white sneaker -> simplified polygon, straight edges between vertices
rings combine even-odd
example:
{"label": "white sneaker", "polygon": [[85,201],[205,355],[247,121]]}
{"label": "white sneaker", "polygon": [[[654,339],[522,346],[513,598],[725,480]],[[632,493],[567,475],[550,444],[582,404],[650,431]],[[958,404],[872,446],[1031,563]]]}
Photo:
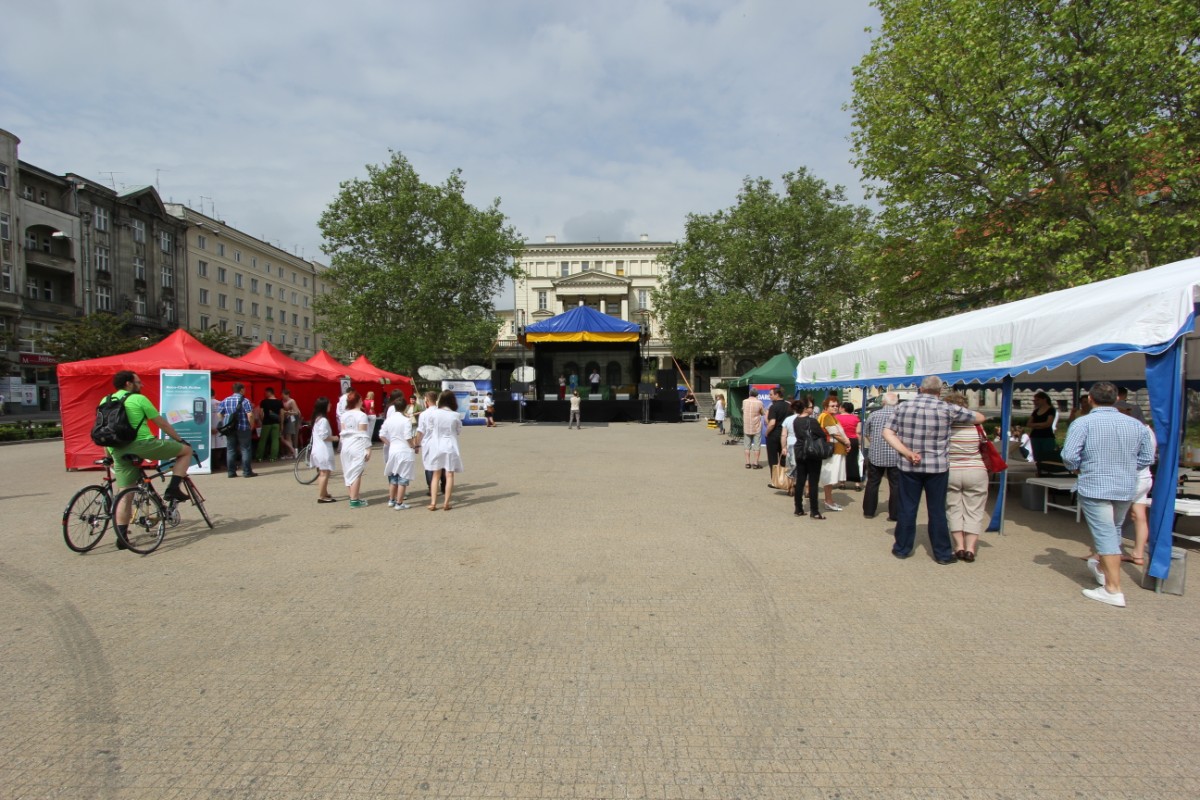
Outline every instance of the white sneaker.
{"label": "white sneaker", "polygon": [[1094,589],[1083,589],[1082,593],[1085,597],[1110,605],[1123,608],[1127,606],[1124,595],[1122,592],[1110,593],[1104,586],[1100,586]]}
{"label": "white sneaker", "polygon": [[393,508],[395,505],[395,501],[390,499],[387,503],[387,504],[389,508]]}
{"label": "white sneaker", "polygon": [[1102,587],[1107,583],[1104,575],[1099,566],[1098,559],[1089,558],[1086,563],[1098,585]]}
{"label": "white sneaker", "polygon": [[409,504],[403,503],[397,503],[392,507],[396,510],[405,510],[410,508]]}
{"label": "white sneaker", "polygon": [[835,512],[839,512],[844,510],[842,506],[835,504],[824,503],[824,509],[828,511]]}

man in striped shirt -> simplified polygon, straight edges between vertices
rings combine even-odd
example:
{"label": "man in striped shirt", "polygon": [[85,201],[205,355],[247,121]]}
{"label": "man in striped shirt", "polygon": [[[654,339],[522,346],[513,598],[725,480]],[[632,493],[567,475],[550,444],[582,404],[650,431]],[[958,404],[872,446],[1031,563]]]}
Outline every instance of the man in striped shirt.
{"label": "man in striped shirt", "polygon": [[863,503],[863,513],[866,518],[873,518],[877,513],[879,489],[884,476],[888,481],[889,487],[888,510],[888,521],[897,521],[899,509],[898,468],[901,455],[883,438],[883,432],[895,411],[899,400],[897,392],[887,392],[881,397],[882,406],[868,417],[863,432],[867,448],[867,475]]}
{"label": "man in striped shirt", "polygon": [[1149,428],[1116,409],[1117,389],[1111,382],[1103,381],[1094,385],[1089,392],[1092,411],[1071,423],[1062,451],[1062,461],[1068,469],[1079,474],[1076,489],[1081,510],[1093,537],[1094,552],[1086,564],[1100,586],[1082,591],[1089,599],[1124,608],[1126,604],[1120,585],[1121,528],[1136,492],[1138,472],[1151,464],[1154,454],[1154,444]]}

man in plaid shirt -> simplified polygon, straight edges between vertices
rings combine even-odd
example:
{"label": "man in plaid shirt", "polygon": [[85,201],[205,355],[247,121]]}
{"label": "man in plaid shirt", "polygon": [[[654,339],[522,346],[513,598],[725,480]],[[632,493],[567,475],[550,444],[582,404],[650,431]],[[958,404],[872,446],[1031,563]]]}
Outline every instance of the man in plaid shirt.
{"label": "man in plaid shirt", "polygon": [[959,422],[982,424],[985,418],[982,414],[941,400],[942,382],[939,376],[928,376],[922,381],[917,398],[900,406],[883,428],[883,439],[899,453],[899,490],[900,500],[893,555],[901,559],[909,557],[914,549],[916,532],[916,518],[922,492],[926,499],[930,542],[936,563],[942,565],[956,563],[946,513],[946,501],[949,478],[949,444],[952,423]]}
{"label": "man in plaid shirt", "polygon": [[882,406],[868,417],[862,435],[867,445],[867,475],[863,503],[863,513],[866,518],[873,518],[877,513],[879,489],[884,476],[888,481],[889,487],[888,510],[888,521],[897,521],[899,508],[898,467],[900,456],[892,446],[887,443],[883,436],[883,430],[896,411],[899,400],[897,392],[887,392],[881,397]]}
{"label": "man in plaid shirt", "polygon": [[1154,442],[1148,427],[1116,409],[1118,390],[1111,382],[1103,381],[1094,385],[1089,393],[1093,410],[1071,423],[1062,451],[1063,465],[1079,475],[1076,489],[1081,511],[1087,522],[1094,541],[1094,553],[1087,565],[1100,586],[1082,591],[1087,598],[1118,607],[1125,607],[1126,603],[1120,586],[1121,528],[1136,492],[1138,472],[1151,464],[1154,456]]}

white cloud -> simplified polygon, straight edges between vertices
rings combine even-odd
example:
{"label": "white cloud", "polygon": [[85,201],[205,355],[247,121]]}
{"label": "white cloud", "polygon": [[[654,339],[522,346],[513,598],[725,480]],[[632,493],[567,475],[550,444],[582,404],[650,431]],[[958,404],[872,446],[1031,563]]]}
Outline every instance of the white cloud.
{"label": "white cloud", "polygon": [[70,171],[131,186],[158,182],[164,197],[199,207],[204,196],[230,224],[316,257],[320,242],[317,219],[343,180],[364,175],[364,164],[386,162],[389,148],[403,152],[428,182],[442,182],[453,168],[462,168],[471,201],[484,206],[497,196],[514,224],[529,240],[634,238],[671,239],[681,235],[686,214],[729,206],[745,175],[773,178],[802,166],[861,199],[848,145],[850,72],[870,43],[863,28],[877,19],[867,2],[711,2],[499,3],[477,0],[440,3],[347,0],[338,4],[124,0],[102,3],[45,0],[8,11],[10,35],[0,53],[0,125],[22,138],[22,159],[58,173]]}

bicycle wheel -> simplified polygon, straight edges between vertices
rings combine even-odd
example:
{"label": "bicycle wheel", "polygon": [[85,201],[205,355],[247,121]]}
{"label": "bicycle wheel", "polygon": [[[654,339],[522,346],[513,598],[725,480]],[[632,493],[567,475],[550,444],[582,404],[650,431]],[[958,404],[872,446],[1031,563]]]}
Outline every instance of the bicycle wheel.
{"label": "bicycle wheel", "polygon": [[114,499],[114,509],[119,509],[124,501],[131,502],[131,517],[125,538],[128,548],[137,554],[147,554],[152,552],[160,545],[165,534],[168,513],[157,494],[143,484],[122,490]]}
{"label": "bicycle wheel", "polygon": [[103,485],[90,485],[79,490],[72,498],[64,511],[62,521],[64,541],[73,552],[84,553],[94,548],[100,541],[106,531],[112,517],[110,495]]}
{"label": "bicycle wheel", "polygon": [[184,479],[184,484],[193,504],[199,511],[210,530],[214,527],[213,523],[205,508],[204,499],[192,480],[189,477]]}
{"label": "bicycle wheel", "polygon": [[311,444],[302,448],[299,452],[295,461],[294,468],[294,474],[297,481],[304,485],[309,485],[316,481],[319,474],[319,470],[310,464]]}

